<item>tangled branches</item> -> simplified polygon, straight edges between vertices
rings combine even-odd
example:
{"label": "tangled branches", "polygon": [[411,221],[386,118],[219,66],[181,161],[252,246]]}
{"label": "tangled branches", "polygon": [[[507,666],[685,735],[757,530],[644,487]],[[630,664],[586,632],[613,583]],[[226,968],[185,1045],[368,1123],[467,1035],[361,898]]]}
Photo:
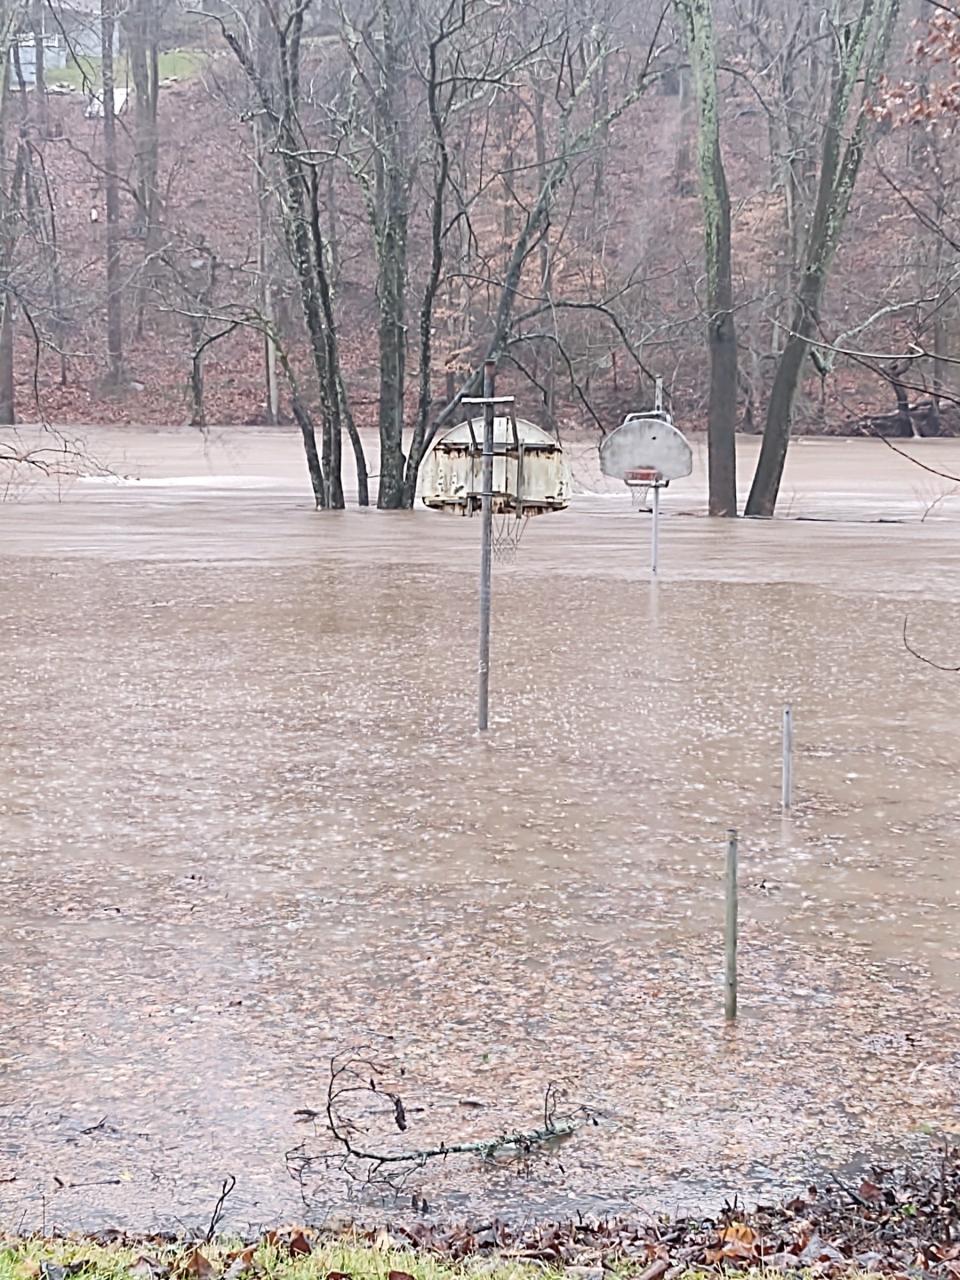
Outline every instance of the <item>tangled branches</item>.
{"label": "tangled branches", "polygon": [[[410,1179],[434,1160],[445,1160],[452,1156],[473,1156],[487,1162],[515,1161],[523,1168],[539,1153],[551,1153],[572,1136],[583,1123],[598,1123],[595,1111],[582,1105],[561,1113],[566,1094],[553,1082],[545,1090],[541,1123],[535,1129],[509,1130],[472,1140],[432,1142],[418,1147],[399,1145],[383,1131],[386,1127],[406,1135],[414,1117],[423,1116],[429,1108],[406,1101],[400,1091],[406,1072],[374,1059],[367,1050],[357,1047],[331,1057],[326,1097],[322,1110],[302,1109],[295,1113],[298,1120],[314,1123],[316,1133],[326,1140],[326,1149],[310,1152],[304,1142],[286,1153],[286,1167],[298,1184],[305,1204],[309,1202],[307,1189],[310,1176],[319,1169],[333,1169],[345,1175],[355,1188],[398,1196],[409,1190]],[[459,1105],[471,1108],[480,1105],[468,1099]],[[421,1202],[421,1196],[414,1194],[415,1203]]]}

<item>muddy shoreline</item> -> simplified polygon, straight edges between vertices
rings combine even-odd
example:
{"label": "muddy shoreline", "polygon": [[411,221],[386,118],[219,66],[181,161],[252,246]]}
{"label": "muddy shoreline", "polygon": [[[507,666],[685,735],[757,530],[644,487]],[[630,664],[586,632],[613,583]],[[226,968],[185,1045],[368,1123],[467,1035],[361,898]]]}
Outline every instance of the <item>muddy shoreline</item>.
{"label": "muddy shoreline", "polygon": [[[955,1278],[960,1268],[960,1153],[949,1138],[937,1146],[931,1143],[910,1164],[878,1165],[825,1178],[785,1201],[750,1208],[736,1196],[719,1209],[675,1217],[654,1214],[590,1217],[579,1213],[562,1220],[524,1221],[524,1214],[466,1221],[434,1220],[425,1201],[416,1198],[415,1211],[341,1214],[318,1222],[307,1216],[296,1225],[273,1228],[225,1226],[232,1187],[227,1180],[209,1216],[193,1229],[181,1222],[177,1229],[139,1233],[108,1228],[66,1236],[81,1258],[84,1243],[137,1254],[135,1272],[159,1280],[169,1276],[262,1275],[278,1258],[301,1259],[341,1245],[359,1253],[362,1272],[379,1270],[374,1256],[409,1251],[460,1266],[488,1257],[492,1266],[513,1259],[600,1280],[607,1275],[639,1270],[647,1280],[669,1280],[689,1272],[757,1270],[837,1276],[859,1273]],[[40,1275],[61,1277],[96,1268],[96,1260],[72,1260],[61,1274],[55,1261],[41,1265]],[[57,1236],[34,1236],[30,1248],[56,1247]],[[0,1247],[17,1249],[17,1236],[0,1238]],[[373,1251],[364,1263],[362,1250]]]}

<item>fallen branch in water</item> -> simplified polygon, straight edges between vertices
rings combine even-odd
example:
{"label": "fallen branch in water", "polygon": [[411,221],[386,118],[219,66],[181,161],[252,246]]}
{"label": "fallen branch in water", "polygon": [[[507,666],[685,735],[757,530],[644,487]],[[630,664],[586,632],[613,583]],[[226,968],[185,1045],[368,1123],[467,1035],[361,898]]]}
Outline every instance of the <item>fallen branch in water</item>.
{"label": "fallen branch in water", "polygon": [[906,650],[915,658],[939,671],[950,673],[960,673],[960,665],[954,665],[942,664],[928,657],[913,647],[908,639],[908,618],[904,618],[903,627],[903,643]]}
{"label": "fallen branch in water", "polygon": [[[542,1123],[532,1130],[510,1130],[473,1140],[442,1142],[411,1149],[375,1149],[365,1134],[361,1121],[372,1099],[384,1101],[376,1110],[392,1120],[399,1130],[407,1131],[407,1116],[423,1112],[423,1106],[406,1106],[392,1077],[389,1088],[384,1082],[388,1077],[385,1068],[359,1048],[331,1058],[326,1100],[322,1110],[300,1109],[296,1117],[320,1123],[336,1146],[336,1150],[311,1154],[303,1143],[286,1154],[287,1169],[300,1184],[301,1196],[307,1204],[305,1179],[313,1165],[335,1166],[356,1182],[369,1186],[382,1186],[398,1194],[411,1174],[424,1168],[432,1160],[468,1154],[487,1160],[506,1158],[525,1160],[540,1152],[546,1153],[565,1142],[585,1123],[597,1123],[595,1112],[582,1106],[562,1115],[556,1114],[564,1095],[554,1082],[545,1091]],[[365,1105],[361,1108],[347,1105],[360,1100]],[[405,1075],[401,1068],[393,1077]]]}
{"label": "fallen branch in water", "polygon": [[578,1126],[572,1119],[556,1121],[551,1127],[524,1132],[505,1133],[492,1138],[468,1142],[444,1144],[412,1151],[394,1153],[368,1152],[356,1149],[342,1137],[348,1154],[357,1159],[368,1161],[375,1165],[383,1165],[399,1163],[422,1163],[428,1159],[459,1154],[476,1154],[490,1160],[501,1154],[530,1154],[535,1147],[561,1141],[573,1134]]}

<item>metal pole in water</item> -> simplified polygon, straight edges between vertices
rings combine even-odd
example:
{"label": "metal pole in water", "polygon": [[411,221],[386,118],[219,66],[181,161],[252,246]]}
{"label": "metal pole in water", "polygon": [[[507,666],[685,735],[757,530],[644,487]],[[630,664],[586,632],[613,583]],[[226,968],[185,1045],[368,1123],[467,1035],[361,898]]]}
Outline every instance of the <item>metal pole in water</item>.
{"label": "metal pole in water", "polygon": [[659,525],[660,504],[659,495],[659,485],[655,484],[652,487],[652,521],[651,544],[651,574],[656,577],[658,573]]}
{"label": "metal pole in water", "polygon": [[784,812],[791,810],[792,806],[793,782],[793,726],[792,707],[788,705],[783,708],[782,739],[782,808]]}
{"label": "metal pole in water", "polygon": [[729,829],[727,835],[725,905],[725,995],[724,1006],[726,1021],[736,1020],[738,999],[737,955],[738,939],[738,832],[734,829]]}
{"label": "metal pole in water", "polygon": [[492,401],[495,394],[496,362],[488,359],[484,365],[483,387],[484,409],[484,429],[482,463],[480,596],[479,660],[478,669],[478,729],[485,732],[488,728],[491,608],[492,586],[492,515],[495,406]]}

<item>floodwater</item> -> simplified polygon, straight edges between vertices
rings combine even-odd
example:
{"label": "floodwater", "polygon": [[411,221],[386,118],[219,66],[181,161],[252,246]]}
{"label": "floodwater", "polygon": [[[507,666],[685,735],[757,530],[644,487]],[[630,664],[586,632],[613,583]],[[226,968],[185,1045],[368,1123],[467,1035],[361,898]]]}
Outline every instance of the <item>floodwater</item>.
{"label": "floodwater", "polygon": [[[225,1177],[236,1176],[227,1223],[320,1219],[362,1195],[369,1212],[399,1212],[392,1200],[320,1164],[293,1180],[284,1153],[329,1151],[322,1125],[299,1122],[295,1110],[324,1107],[332,1055],[364,1045],[407,1105],[405,1133],[377,1094],[347,1099],[365,1146],[391,1152],[538,1128],[551,1081],[597,1115],[557,1152],[516,1165],[461,1156],[429,1162],[409,1184],[442,1216],[687,1209],[737,1191],[760,1196],[791,1188],[808,1174],[954,1126],[960,1073],[959,678],[910,657],[901,637],[944,664],[960,662],[960,488],[871,441],[799,443],[790,459],[780,521],[703,520],[701,472],[666,492],[660,584],[646,575],[648,520],[598,477],[592,445],[573,445],[577,495],[569,511],[531,522],[515,564],[495,570],[491,734],[474,734],[478,523],[429,513],[314,513],[294,436],[255,432],[99,432],[86,438],[113,473],[50,485],[13,484],[0,511],[3,700],[0,704],[0,1226],[34,1228],[206,1224]],[[722,1018],[723,844],[730,825],[741,837],[741,1018],[731,1031]],[[779,718],[786,701],[796,713],[796,807],[788,820],[779,813]],[[928,466],[960,476],[960,442],[922,441],[908,446]],[[746,477],[755,441],[741,447]]]}

